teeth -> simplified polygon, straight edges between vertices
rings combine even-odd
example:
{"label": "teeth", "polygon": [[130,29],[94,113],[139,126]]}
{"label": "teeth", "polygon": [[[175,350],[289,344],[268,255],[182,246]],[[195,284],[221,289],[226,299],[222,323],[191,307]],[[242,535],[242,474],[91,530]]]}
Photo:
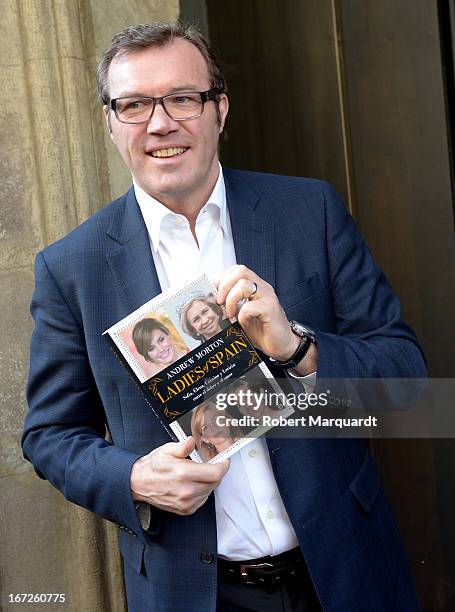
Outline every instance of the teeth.
{"label": "teeth", "polygon": [[152,152],[151,155],[154,157],[169,157],[174,155],[178,155],[186,151],[187,149],[188,148],[177,147],[173,147],[175,148],[170,148],[157,150]]}

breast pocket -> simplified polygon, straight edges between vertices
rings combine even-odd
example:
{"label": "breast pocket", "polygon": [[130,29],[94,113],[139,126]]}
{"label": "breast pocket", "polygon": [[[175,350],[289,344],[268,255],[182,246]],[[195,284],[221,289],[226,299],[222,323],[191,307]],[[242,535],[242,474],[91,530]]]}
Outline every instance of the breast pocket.
{"label": "breast pocket", "polygon": [[305,306],[321,297],[325,292],[324,288],[319,277],[316,273],[303,281],[295,285],[290,289],[284,292],[279,293],[278,296],[280,302],[288,317],[289,318],[295,318],[299,320],[298,314],[304,312]]}

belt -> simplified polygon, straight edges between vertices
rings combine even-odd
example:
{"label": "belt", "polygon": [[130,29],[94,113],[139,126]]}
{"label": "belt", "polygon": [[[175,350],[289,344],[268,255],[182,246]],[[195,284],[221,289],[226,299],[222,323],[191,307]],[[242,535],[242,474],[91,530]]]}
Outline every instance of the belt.
{"label": "belt", "polygon": [[268,587],[279,585],[283,580],[302,575],[306,573],[306,564],[300,548],[298,547],[275,556],[267,556],[256,559],[245,561],[234,561],[218,558],[218,570],[219,576],[240,582],[246,584]]}

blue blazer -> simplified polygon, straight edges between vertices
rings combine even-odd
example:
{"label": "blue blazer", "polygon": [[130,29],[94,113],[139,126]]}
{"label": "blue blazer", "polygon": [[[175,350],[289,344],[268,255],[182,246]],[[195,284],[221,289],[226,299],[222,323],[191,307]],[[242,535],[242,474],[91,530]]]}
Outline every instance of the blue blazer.
{"label": "blue blazer", "polygon": [[[41,477],[48,479],[66,498],[119,525],[129,611],[214,612],[216,608],[216,526],[213,495],[194,515],[184,517],[154,509],[150,531],[143,531],[130,493],[129,478],[132,464],[141,456],[170,440],[126,372],[112,354],[102,332],[161,291],[149,244],[149,238],[133,190],[110,204],[64,238],[44,250],[36,259],[36,287],[32,303],[35,328],[32,339],[28,395],[30,407],[23,437],[23,451]],[[288,316],[317,330],[319,378],[352,377],[424,377],[425,364],[413,331],[402,321],[399,301],[373,260],[350,215],[333,189],[325,182],[224,169],[225,182],[237,260],[273,285]],[[324,611],[407,612],[418,608],[407,563],[393,516],[381,488],[375,468],[362,439],[271,439],[267,441],[274,473],[285,506],[294,527]]]}

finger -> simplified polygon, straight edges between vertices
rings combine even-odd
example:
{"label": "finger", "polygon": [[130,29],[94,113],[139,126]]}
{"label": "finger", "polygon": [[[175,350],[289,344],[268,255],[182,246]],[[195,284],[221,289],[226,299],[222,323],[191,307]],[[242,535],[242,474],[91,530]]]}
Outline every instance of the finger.
{"label": "finger", "polygon": [[229,468],[229,459],[215,464],[190,462],[188,460],[183,467],[184,471],[182,479],[191,481],[194,483],[203,483],[214,486],[221,480]]}
{"label": "finger", "polygon": [[170,511],[174,512],[179,515],[186,516],[190,515],[197,511],[207,500],[211,492],[194,498],[189,501],[181,502],[171,508]]}
{"label": "finger", "polygon": [[[186,501],[188,506],[192,506],[192,513],[205,503],[209,496],[212,492],[219,484],[219,482],[213,485],[198,483],[192,483],[193,488],[190,495]],[[231,460],[228,459],[221,462],[225,471],[229,470],[230,461]]]}
{"label": "finger", "polygon": [[254,294],[254,301],[260,300],[261,294],[261,290],[259,284],[255,281],[243,278],[238,280],[235,285],[231,287],[225,299],[225,306],[228,317],[232,317],[237,316],[240,310],[249,298]]}
{"label": "finger", "polygon": [[[183,441],[182,443],[169,443],[152,451],[147,457],[149,466],[154,470],[162,474],[166,473],[168,478],[178,481],[188,481],[212,483],[216,482],[223,476],[227,469],[224,465],[205,462],[198,463],[187,459],[185,454],[192,446],[181,452],[179,457],[176,448],[181,446],[185,448]],[[189,442],[186,440],[185,445]]]}
{"label": "finger", "polygon": [[221,480],[229,469],[230,465],[230,459],[226,459],[222,460],[218,460],[211,465],[215,465],[220,466],[220,473],[221,475],[220,480]]}
{"label": "finger", "polygon": [[192,482],[183,486],[179,494],[178,489],[176,492],[181,500],[185,500],[189,502],[198,498],[203,497],[208,497],[218,483],[206,483]]}
{"label": "finger", "polygon": [[240,272],[240,268],[247,270],[246,266],[243,266],[236,264],[226,269],[214,277],[213,281],[217,288],[218,289],[221,282],[231,277],[237,277],[238,273]]}
{"label": "finger", "polygon": [[213,488],[207,495],[203,495],[196,499],[195,498],[194,507],[194,512],[199,509],[202,505],[204,505],[212,492]]}
{"label": "finger", "polygon": [[[184,480],[204,483],[215,484],[223,477],[229,466],[224,465],[225,461],[216,464],[200,463],[185,460],[178,463],[179,480]],[[177,443],[167,443],[160,448],[161,452],[171,458],[180,460],[185,458],[195,449],[195,442],[193,437],[189,436],[185,441]],[[165,469],[173,472],[176,468],[170,462]]]}
{"label": "finger", "polygon": [[165,511],[174,513],[180,515],[188,515],[192,514],[201,506],[205,503],[213,489],[212,487],[209,490],[193,496],[186,496],[180,497],[175,495],[169,498],[164,498],[159,500],[153,499],[150,504]]}
{"label": "finger", "polygon": [[[257,275],[244,265],[237,265],[225,271],[225,273],[220,278],[218,286],[218,293],[217,297],[218,303],[223,304],[225,303],[226,297],[229,292],[236,283],[241,279],[253,281],[257,282],[261,280]],[[252,289],[252,282],[249,287]]]}
{"label": "finger", "polygon": [[253,300],[245,302],[240,310],[237,318],[241,326],[247,328],[250,323],[255,319],[260,319],[263,324],[271,323],[271,310],[268,306],[265,300]]}
{"label": "finger", "polygon": [[177,443],[173,442],[165,444],[161,449],[163,453],[173,457],[184,459],[194,450],[195,446],[195,441],[193,437],[189,436],[186,440]]}

